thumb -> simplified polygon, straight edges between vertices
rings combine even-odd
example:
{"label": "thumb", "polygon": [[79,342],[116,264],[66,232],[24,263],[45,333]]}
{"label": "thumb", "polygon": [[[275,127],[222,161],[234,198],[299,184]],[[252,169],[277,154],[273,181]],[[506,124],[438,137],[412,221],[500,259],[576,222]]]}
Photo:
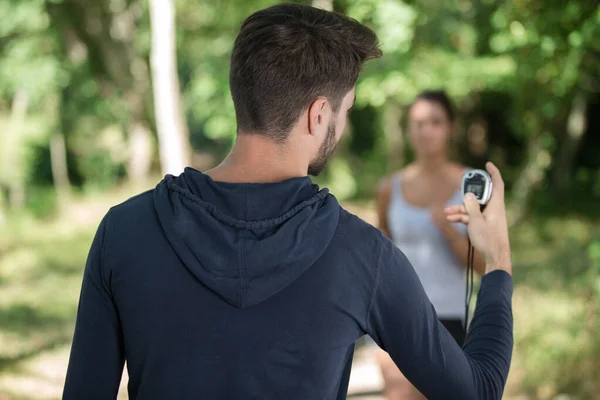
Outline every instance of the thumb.
{"label": "thumb", "polygon": [[464,196],[464,202],[467,213],[471,221],[478,219],[483,218],[483,215],[481,211],[481,207],[474,195],[471,193],[466,193]]}

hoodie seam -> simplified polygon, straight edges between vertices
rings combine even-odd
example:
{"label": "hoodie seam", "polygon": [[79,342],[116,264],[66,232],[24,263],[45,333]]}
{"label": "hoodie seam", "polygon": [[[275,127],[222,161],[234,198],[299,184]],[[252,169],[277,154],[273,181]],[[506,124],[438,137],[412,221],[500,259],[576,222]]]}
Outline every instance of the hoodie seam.
{"label": "hoodie seam", "polygon": [[[263,220],[251,221],[241,221],[230,216],[220,211],[213,205],[194,196],[175,183],[173,177],[167,177],[167,187],[174,192],[181,196],[185,199],[201,206],[216,218],[229,225],[239,229],[247,229],[268,227],[279,224],[289,219],[299,213],[305,208],[314,204],[325,200],[329,194],[328,189],[324,188],[318,192],[312,197],[298,204],[288,211],[278,217]],[[245,218],[247,213],[245,209]]]}
{"label": "hoodie seam", "polygon": [[[241,290],[241,307],[245,307],[247,289],[245,273],[244,268],[244,231],[240,229],[240,244],[239,255],[240,253],[239,262],[240,268]],[[247,217],[248,211],[247,192],[244,192],[244,219],[248,218]]]}
{"label": "hoodie seam", "polygon": [[241,283],[239,291],[240,291],[239,295],[240,299],[240,305],[242,308],[245,307],[245,296],[244,279],[245,281],[243,266],[243,230],[239,229],[238,232],[238,250],[240,254],[238,263],[239,277]]}
{"label": "hoodie seam", "polygon": [[381,258],[383,251],[383,240],[379,240],[378,253],[376,259],[376,271],[374,281],[373,289],[372,291],[368,309],[366,316],[365,325],[367,332],[370,331],[370,317],[375,299],[376,293],[378,289],[380,272],[381,270]]}

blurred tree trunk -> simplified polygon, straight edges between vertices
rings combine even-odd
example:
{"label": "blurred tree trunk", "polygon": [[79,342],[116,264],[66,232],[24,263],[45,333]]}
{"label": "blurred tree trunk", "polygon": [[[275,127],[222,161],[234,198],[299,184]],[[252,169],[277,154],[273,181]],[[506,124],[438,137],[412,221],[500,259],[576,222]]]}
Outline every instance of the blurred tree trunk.
{"label": "blurred tree trunk", "polygon": [[[127,171],[129,179],[137,183],[145,182],[148,178],[151,166],[153,153],[153,135],[146,117],[145,106],[145,95],[149,95],[147,84],[141,81],[142,77],[137,77],[133,87],[126,94],[126,100],[129,116],[127,125],[129,150],[127,166]],[[143,74],[147,78],[149,74]]]}
{"label": "blurred tree trunk", "polygon": [[313,0],[312,5],[314,7],[315,7],[330,11],[333,11],[333,0]]}
{"label": "blurred tree trunk", "polygon": [[54,185],[58,198],[60,206],[65,206],[70,198],[71,192],[71,187],[68,174],[67,156],[65,138],[64,134],[61,131],[51,136],[50,143],[50,148],[51,168]]}
{"label": "blurred tree trunk", "polygon": [[29,105],[29,94],[24,90],[18,90],[13,99],[8,127],[4,132],[4,139],[5,151],[3,164],[5,183],[8,193],[8,202],[10,207],[17,209],[23,208],[25,200],[25,179],[22,159],[23,147],[22,135]]}
{"label": "blurred tree trunk", "polygon": [[385,105],[383,110],[384,126],[386,141],[386,152],[388,157],[387,168],[388,172],[395,171],[403,167],[405,161],[404,158],[404,146],[405,146],[401,120],[402,120],[403,112],[402,106],[392,100],[388,100]]}
{"label": "blurred tree trunk", "polygon": [[190,162],[189,134],[181,104],[181,99],[177,66],[174,0],[149,0],[152,38],[151,64],[155,111],[159,144],[159,151],[163,175],[168,174],[179,175]]}
{"label": "blurred tree trunk", "polygon": [[69,177],[67,155],[66,135],[69,130],[66,115],[69,112],[64,108],[64,103],[67,97],[67,91],[64,87],[60,94],[56,94],[56,102],[60,105],[56,108],[57,116],[57,128],[55,133],[51,135],[49,142],[51,170],[54,188],[56,192],[59,205],[63,209],[68,206],[69,201],[71,197],[71,183]]}
{"label": "blurred tree trunk", "polygon": [[510,227],[513,227],[521,222],[527,215],[532,197],[536,189],[543,180],[546,174],[547,169],[552,163],[551,157],[541,137],[539,135],[528,140],[527,160],[523,169],[512,189],[513,199],[507,211],[508,222]]}
{"label": "blurred tree trunk", "polygon": [[578,92],[573,99],[570,112],[567,121],[566,131],[561,144],[558,148],[558,152],[554,169],[553,180],[555,193],[559,196],[563,196],[569,188],[571,180],[573,176],[573,167],[575,160],[575,156],[579,148],[587,126],[586,114],[587,102],[586,95],[582,92]]}

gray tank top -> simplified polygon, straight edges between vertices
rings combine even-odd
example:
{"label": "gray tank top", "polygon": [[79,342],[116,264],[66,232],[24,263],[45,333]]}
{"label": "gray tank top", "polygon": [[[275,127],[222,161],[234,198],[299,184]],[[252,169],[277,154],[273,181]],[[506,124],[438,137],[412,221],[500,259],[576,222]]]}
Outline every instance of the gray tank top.
{"label": "gray tank top", "polygon": [[[393,242],[407,257],[413,266],[430,300],[435,308],[439,318],[464,320],[466,283],[465,278],[465,269],[453,253],[446,241],[433,222],[429,210],[409,204],[404,200],[400,184],[400,176],[392,178],[391,198],[388,210],[388,225]],[[462,204],[462,191],[458,190],[446,205]],[[467,229],[465,225],[460,223],[454,223],[455,228],[463,235],[467,235]]]}

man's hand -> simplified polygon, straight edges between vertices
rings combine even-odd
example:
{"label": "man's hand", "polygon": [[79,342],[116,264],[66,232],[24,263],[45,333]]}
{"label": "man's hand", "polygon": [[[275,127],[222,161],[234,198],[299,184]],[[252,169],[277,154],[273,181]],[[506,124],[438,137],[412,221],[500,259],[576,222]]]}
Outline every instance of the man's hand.
{"label": "man's hand", "polygon": [[464,205],[451,206],[445,209],[447,220],[451,222],[461,222],[468,225],[468,234],[475,249],[485,256],[487,273],[497,269],[505,270],[512,275],[512,268],[511,255],[504,199],[504,183],[499,171],[493,164],[488,162],[486,168],[492,178],[493,185],[491,198],[482,214],[479,203],[471,193],[465,194]]}

